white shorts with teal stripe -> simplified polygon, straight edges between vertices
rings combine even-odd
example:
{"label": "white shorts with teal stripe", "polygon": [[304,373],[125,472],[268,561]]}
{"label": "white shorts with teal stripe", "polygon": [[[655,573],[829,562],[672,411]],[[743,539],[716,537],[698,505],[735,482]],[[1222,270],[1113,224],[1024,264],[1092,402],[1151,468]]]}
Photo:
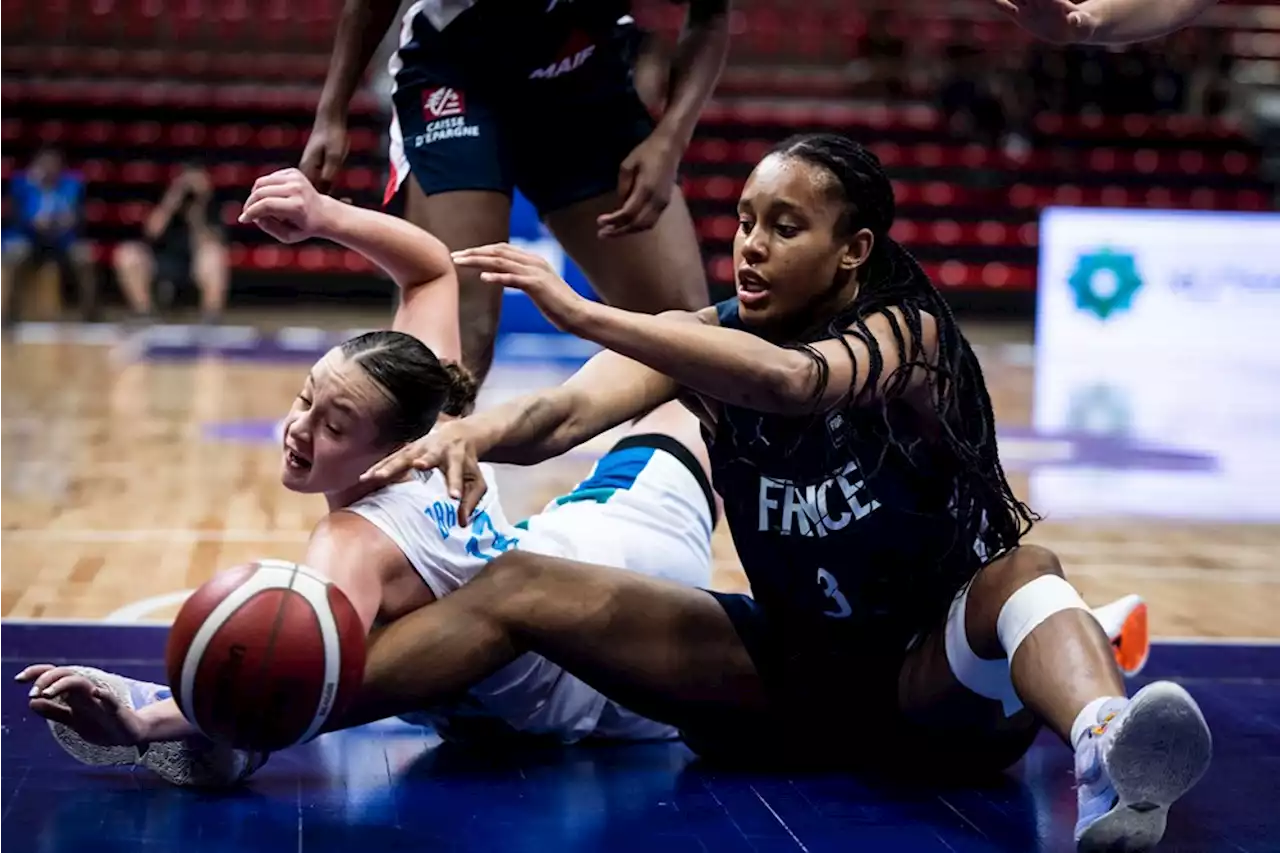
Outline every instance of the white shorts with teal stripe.
{"label": "white shorts with teal stripe", "polygon": [[600,563],[693,586],[706,587],[711,583],[711,537],[714,524],[711,490],[701,467],[686,447],[664,434],[628,436],[598,461],[588,476],[571,492],[550,502],[541,512],[519,525],[572,543],[581,560]]}

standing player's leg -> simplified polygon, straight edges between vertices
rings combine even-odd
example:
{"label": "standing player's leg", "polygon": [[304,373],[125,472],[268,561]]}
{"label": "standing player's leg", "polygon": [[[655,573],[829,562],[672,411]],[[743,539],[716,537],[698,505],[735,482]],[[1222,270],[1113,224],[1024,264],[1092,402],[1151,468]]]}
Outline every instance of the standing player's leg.
{"label": "standing player's leg", "polygon": [[899,681],[899,708],[927,734],[944,732],[961,743],[957,754],[970,757],[983,751],[964,748],[990,739],[993,731],[1003,727],[1007,734],[1001,759],[1016,760],[1018,743],[1025,749],[1034,720],[1042,720],[1075,750],[1080,809],[1077,832],[1082,850],[1109,849],[1108,845],[1122,838],[1134,850],[1146,850],[1162,837],[1168,806],[1190,788],[1207,769],[1212,750],[1210,734],[1195,701],[1180,687],[1168,682],[1153,683],[1129,699],[1106,632],[1062,574],[1057,558],[1045,549],[1025,545],[985,566],[953,605],[943,628],[926,637],[906,658]]}
{"label": "standing player's leg", "polygon": [[548,214],[547,225],[604,300],[610,304],[627,310],[654,313],[670,310],[697,311],[710,301],[703,262],[692,218],[678,185],[673,187],[671,200],[652,229],[640,233],[605,239],[597,237],[597,217],[618,208],[621,201],[613,190]]}
{"label": "standing player's leg", "polygon": [[[404,218],[440,239],[452,251],[508,240],[513,182],[501,127],[486,97],[461,85],[442,84],[402,86],[392,95],[396,113],[392,124],[390,152],[393,173],[384,200],[388,203],[402,195]],[[459,317],[464,364],[482,384],[491,364],[504,289],[482,282],[477,270],[459,268]]]}
{"label": "standing player's leg", "polygon": [[[651,229],[623,236],[600,238],[599,217],[619,209],[624,203],[618,192],[621,163],[654,131],[655,123],[636,91],[630,76],[615,65],[599,73],[617,77],[607,83],[601,82],[592,98],[581,100],[571,97],[547,106],[535,93],[537,82],[530,81],[527,113],[515,107],[509,126],[524,128],[528,143],[511,151],[517,184],[542,215],[547,226],[604,301],[628,310],[656,313],[668,310],[698,310],[710,303],[704,267],[691,215],[676,180],[669,185],[670,199]],[[528,129],[548,124],[565,129],[555,136],[530,134]]]}
{"label": "standing player's leg", "polygon": [[[417,183],[409,186],[406,201],[406,219],[438,237],[451,251],[505,241],[509,235],[511,200],[509,195],[490,191],[457,191],[426,195]],[[458,267],[457,272],[459,283],[459,314],[463,363],[482,385],[492,364],[495,343],[501,312],[503,288],[482,282],[477,269]]]}

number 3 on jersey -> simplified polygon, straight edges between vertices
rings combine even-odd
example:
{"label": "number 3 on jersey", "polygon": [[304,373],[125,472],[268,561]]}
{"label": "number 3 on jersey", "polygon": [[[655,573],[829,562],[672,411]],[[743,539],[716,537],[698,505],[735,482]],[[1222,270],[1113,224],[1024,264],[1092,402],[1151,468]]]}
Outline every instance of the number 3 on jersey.
{"label": "number 3 on jersey", "polygon": [[[475,516],[471,526],[473,533],[466,546],[466,550],[469,555],[487,562],[518,545],[518,539],[505,536],[498,532],[486,512],[482,511]],[[481,549],[480,540],[487,534],[492,534],[492,542],[490,547],[486,549]]]}
{"label": "number 3 on jersey", "polygon": [[837,580],[828,572],[824,569],[819,569],[817,576],[818,582],[824,594],[830,601],[828,608],[824,612],[825,616],[835,619],[843,619],[852,615],[852,608],[843,593],[839,590]]}

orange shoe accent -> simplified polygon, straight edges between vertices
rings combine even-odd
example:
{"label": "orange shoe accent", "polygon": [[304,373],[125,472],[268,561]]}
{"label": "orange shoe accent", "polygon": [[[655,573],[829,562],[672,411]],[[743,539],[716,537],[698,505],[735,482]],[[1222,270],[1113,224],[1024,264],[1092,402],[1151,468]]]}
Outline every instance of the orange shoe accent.
{"label": "orange shoe accent", "polygon": [[1126,676],[1133,676],[1139,673],[1146,664],[1150,651],[1150,641],[1148,627],[1148,611],[1146,603],[1141,603],[1128,616],[1122,626],[1119,636],[1112,644],[1118,665]]}

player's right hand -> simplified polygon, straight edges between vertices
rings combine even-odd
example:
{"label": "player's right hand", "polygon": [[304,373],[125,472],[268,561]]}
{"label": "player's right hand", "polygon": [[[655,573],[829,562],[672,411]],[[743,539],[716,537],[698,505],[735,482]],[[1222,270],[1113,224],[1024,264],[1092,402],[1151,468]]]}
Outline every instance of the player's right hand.
{"label": "player's right hand", "polygon": [[72,729],[87,742],[101,746],[136,746],[143,742],[145,725],[136,711],[120,703],[111,691],[97,686],[73,667],[61,667],[48,664],[37,664],[26,668],[15,677],[16,682],[33,683],[29,698],[29,708],[39,716]]}
{"label": "player's right hand", "polygon": [[1061,45],[1086,42],[1098,28],[1098,21],[1095,14],[1087,10],[1083,10],[1072,0],[993,0],[994,6],[1033,35],[1048,42]]}
{"label": "player's right hand", "polygon": [[314,125],[303,152],[298,168],[321,193],[329,193],[348,153],[349,142],[345,122],[328,119],[318,119]]}
{"label": "player's right hand", "polygon": [[239,218],[239,222],[256,224],[269,234],[284,243],[295,243],[308,238],[325,235],[333,219],[334,206],[341,203],[319,193],[307,178],[297,169],[288,168],[266,175],[257,180]]}
{"label": "player's right hand", "polygon": [[398,481],[410,470],[428,471],[439,468],[444,477],[449,496],[459,502],[458,515],[460,526],[466,526],[487,489],[469,427],[464,419],[441,423],[427,435],[405,446],[367,470],[361,477],[361,482],[383,485]]}

